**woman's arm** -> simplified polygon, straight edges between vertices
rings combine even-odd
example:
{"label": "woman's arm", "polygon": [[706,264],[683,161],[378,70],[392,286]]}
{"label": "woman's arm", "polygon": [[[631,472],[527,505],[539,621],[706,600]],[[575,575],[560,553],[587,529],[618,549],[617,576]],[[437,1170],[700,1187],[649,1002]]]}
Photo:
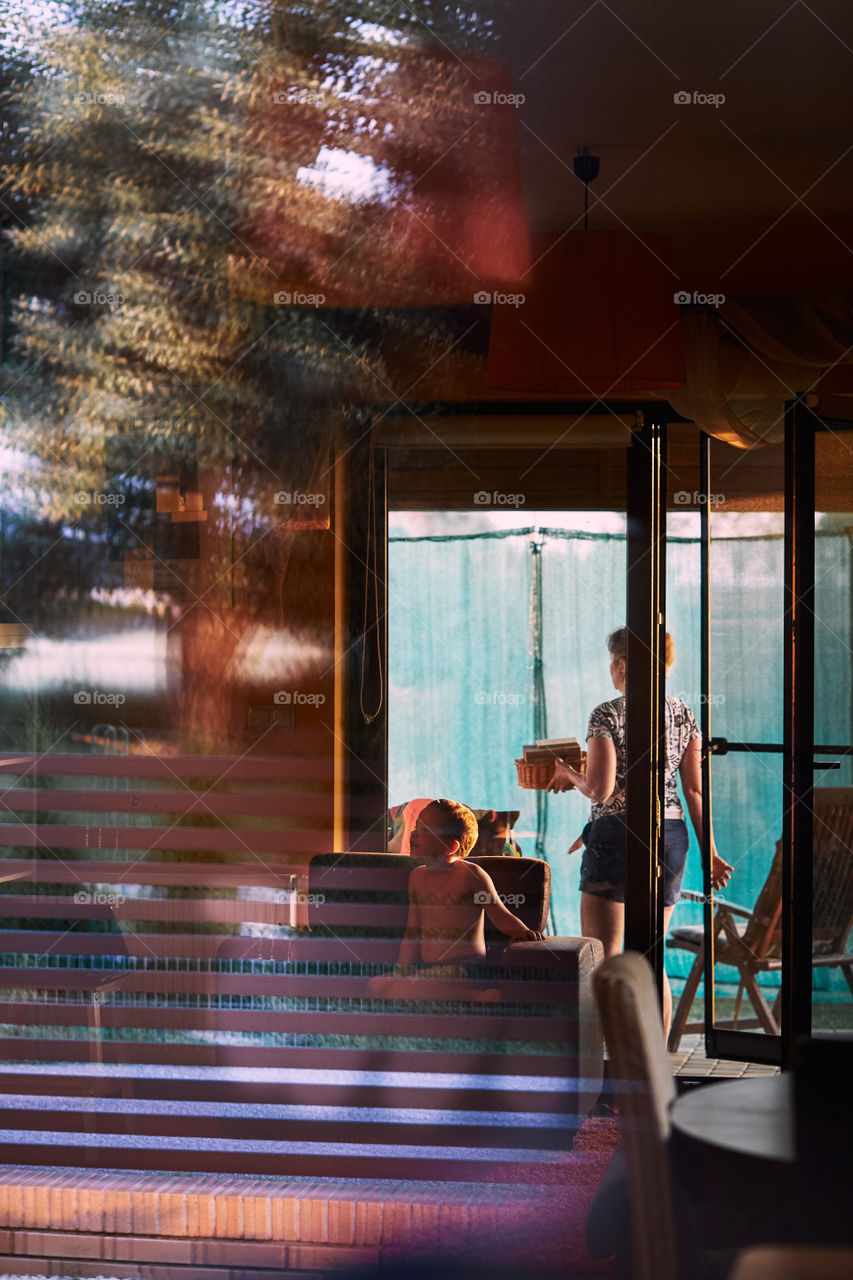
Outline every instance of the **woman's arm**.
{"label": "woman's arm", "polygon": [[[701,849],[702,845],[702,821],[703,817],[701,771],[701,740],[695,737],[688,745],[679,766],[679,771],[690,818]],[[722,859],[717,851],[712,831],[711,833],[711,881],[714,889],[721,889],[726,885],[734,868]]]}
{"label": "woman's arm", "polygon": [[571,784],[584,796],[597,803],[605,803],[615,789],[617,762],[615,745],[610,738],[592,737],[587,739],[587,759],[585,773],[581,774],[561,760],[557,760],[553,777],[547,787],[547,791],[560,792],[567,790]]}

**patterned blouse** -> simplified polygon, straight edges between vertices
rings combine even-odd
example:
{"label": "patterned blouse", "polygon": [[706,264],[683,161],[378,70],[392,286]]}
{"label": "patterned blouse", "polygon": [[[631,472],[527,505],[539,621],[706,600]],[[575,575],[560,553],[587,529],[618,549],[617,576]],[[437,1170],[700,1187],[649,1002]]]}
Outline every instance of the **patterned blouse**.
{"label": "patterned blouse", "polygon": [[[626,698],[621,696],[613,700],[600,704],[590,714],[586,738],[607,738],[613,741],[616,751],[616,780],[614,790],[606,803],[592,802],[590,819],[626,812],[625,779]],[[665,818],[683,818],[683,812],[677,790],[676,774],[689,742],[702,736],[690,707],[677,698],[666,695],[666,737],[667,751],[665,785]]]}

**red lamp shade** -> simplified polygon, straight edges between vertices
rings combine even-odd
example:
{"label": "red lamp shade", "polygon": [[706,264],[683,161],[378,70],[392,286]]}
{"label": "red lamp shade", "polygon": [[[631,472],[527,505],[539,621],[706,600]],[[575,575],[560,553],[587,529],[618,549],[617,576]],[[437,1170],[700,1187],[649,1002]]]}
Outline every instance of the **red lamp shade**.
{"label": "red lamp shade", "polygon": [[477,293],[513,287],[530,267],[530,242],[523,199],[518,131],[518,110],[507,68],[487,56],[441,49],[389,48],[370,84],[355,94],[296,94],[273,85],[252,117],[251,138],[256,140],[244,189],[246,216],[237,230],[243,250],[236,286],[257,296],[283,294],[323,297],[322,306],[426,306],[472,304]]}
{"label": "red lamp shade", "polygon": [[577,231],[537,238],[534,248],[535,264],[520,290],[525,300],[517,305],[503,304],[493,306],[487,373],[488,383],[497,388],[578,395],[636,392],[684,385],[685,368],[676,275],[666,266],[667,242],[663,237],[638,237],[627,231]]}

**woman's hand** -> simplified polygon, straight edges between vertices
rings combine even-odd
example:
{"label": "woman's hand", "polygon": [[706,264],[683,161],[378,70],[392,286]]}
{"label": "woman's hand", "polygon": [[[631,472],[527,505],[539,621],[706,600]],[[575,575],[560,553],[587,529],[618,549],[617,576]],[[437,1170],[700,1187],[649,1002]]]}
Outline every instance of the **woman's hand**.
{"label": "woman's hand", "polygon": [[712,855],[711,882],[714,889],[717,890],[724,888],[733,872],[733,867],[725,861],[714,851]]}
{"label": "woman's hand", "polygon": [[547,787],[547,791],[564,791],[574,787],[580,794],[596,803],[606,803],[613,792],[616,780],[617,760],[615,747],[612,740],[601,737],[588,738],[586,757],[583,763],[583,771],[579,771],[566,763],[562,758],[556,758],[553,776]]}
{"label": "woman's hand", "polygon": [[583,775],[568,765],[560,758],[556,758],[553,775],[545,790],[552,792],[562,792],[573,788],[582,789]]}

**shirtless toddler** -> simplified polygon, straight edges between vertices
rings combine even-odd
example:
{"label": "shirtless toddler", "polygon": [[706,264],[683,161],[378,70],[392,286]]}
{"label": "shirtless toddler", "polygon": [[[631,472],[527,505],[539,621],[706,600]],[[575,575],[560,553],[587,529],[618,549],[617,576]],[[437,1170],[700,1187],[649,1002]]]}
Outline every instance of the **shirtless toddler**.
{"label": "shirtless toddler", "polygon": [[426,858],[426,865],[415,868],[409,878],[409,915],[398,958],[398,973],[410,973],[415,965],[421,974],[445,966],[476,966],[485,962],[484,914],[488,915],[493,924],[510,938],[525,941],[541,940],[541,933],[530,929],[500,901],[493,881],[481,867],[464,862],[479,835],[476,818],[466,806],[443,798],[432,802],[421,811],[410,840],[412,856]]}

